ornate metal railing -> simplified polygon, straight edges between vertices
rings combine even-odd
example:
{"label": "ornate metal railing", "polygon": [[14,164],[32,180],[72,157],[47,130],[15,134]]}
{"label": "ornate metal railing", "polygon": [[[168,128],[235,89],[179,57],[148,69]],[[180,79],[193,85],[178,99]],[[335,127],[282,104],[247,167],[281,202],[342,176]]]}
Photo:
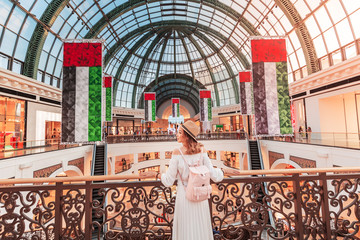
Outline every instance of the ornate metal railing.
{"label": "ornate metal railing", "polygon": [[[176,141],[176,135],[172,134],[168,135],[169,134],[151,134],[147,135],[143,134],[141,135],[111,135],[107,136],[106,141],[108,143],[112,144],[112,143],[135,142],[149,142],[170,141]],[[218,133],[212,132],[214,133],[202,133],[197,136],[197,139],[202,140],[224,140],[229,139],[227,140],[245,139],[245,133],[232,132],[228,132]]]}
{"label": "ornate metal railing", "polygon": [[[126,176],[109,176],[33,179],[17,179],[1,181],[0,194],[0,239],[167,239],[171,239],[172,224],[175,200],[175,188],[166,188],[158,181],[138,181],[95,183],[91,181],[105,180],[134,179],[139,175],[130,175]],[[359,197],[360,185],[360,173],[351,174],[346,172],[359,172],[360,168],[336,168],[334,169],[300,169],[245,171],[240,175],[258,175],[258,177],[247,176],[227,179],[217,184],[213,184],[213,193],[209,202],[215,239],[359,239],[360,231],[360,201]],[[104,198],[102,202],[92,201],[92,189],[97,189]],[[103,224],[92,222],[92,209],[98,217],[104,218]],[[258,193],[261,187],[265,196],[259,202]],[[260,176],[264,174],[282,174],[277,176]],[[34,185],[16,185],[20,183],[24,184],[33,183]],[[316,172],[320,173],[313,175],[303,175]],[[68,185],[63,182],[73,182]],[[54,184],[44,185],[49,182]]]}

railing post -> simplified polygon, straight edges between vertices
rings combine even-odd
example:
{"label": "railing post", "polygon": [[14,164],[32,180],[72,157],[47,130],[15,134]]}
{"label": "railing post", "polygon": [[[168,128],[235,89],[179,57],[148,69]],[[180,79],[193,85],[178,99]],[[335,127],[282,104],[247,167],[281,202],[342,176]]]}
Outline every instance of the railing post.
{"label": "railing post", "polygon": [[92,203],[91,205],[92,200],[92,196],[91,181],[87,181],[85,187],[85,239],[91,239],[92,229]]}
{"label": "railing post", "polygon": [[298,173],[293,175],[293,183],[295,195],[294,208],[295,206],[295,215],[296,217],[295,222],[296,220],[295,230],[297,234],[297,239],[301,240],[304,239],[304,228],[302,218],[302,207],[301,202],[302,202],[301,198],[300,185],[300,178]]}
{"label": "railing post", "polygon": [[62,226],[61,205],[61,198],[63,190],[63,183],[61,182],[57,182],[55,186],[55,219],[54,234],[55,240],[59,240],[61,236]]}
{"label": "railing post", "polygon": [[326,177],[326,173],[321,173],[319,174],[320,178],[320,186],[322,186],[323,192],[322,200],[321,202],[322,216],[322,220],[324,224],[325,231],[326,237],[325,235],[325,239],[331,239],[331,234],[330,217],[329,208],[328,189]]}

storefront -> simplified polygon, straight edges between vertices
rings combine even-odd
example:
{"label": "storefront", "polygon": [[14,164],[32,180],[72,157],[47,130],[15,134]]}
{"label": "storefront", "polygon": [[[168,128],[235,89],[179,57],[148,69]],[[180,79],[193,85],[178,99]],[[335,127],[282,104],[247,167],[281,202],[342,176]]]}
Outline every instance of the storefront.
{"label": "storefront", "polygon": [[57,144],[60,142],[61,138],[61,122],[57,121],[46,121],[45,124],[45,134],[46,144]]}
{"label": "storefront", "polygon": [[0,151],[7,150],[22,148],[24,144],[25,122],[25,102],[26,101],[8,97],[0,96]]}

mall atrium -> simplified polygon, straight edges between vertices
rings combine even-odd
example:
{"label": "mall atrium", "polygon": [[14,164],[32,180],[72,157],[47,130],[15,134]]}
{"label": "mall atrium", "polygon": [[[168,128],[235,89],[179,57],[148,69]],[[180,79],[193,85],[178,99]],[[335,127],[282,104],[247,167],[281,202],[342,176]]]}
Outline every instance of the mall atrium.
{"label": "mall atrium", "polygon": [[0,0],[0,239],[172,239],[173,220],[177,187],[166,187],[156,178],[145,178],[147,172],[166,173],[175,148],[182,146],[175,139],[182,123],[192,119],[201,130],[197,138],[204,146],[214,168],[237,170],[238,174],[228,175],[219,183],[212,182],[212,194],[208,200],[214,239],[360,239],[360,163],[360,0],[42,0]]}

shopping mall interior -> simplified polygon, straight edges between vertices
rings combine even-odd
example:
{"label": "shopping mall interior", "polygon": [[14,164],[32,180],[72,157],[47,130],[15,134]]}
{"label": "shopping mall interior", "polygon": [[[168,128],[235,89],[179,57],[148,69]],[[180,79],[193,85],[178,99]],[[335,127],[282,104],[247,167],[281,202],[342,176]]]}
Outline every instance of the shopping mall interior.
{"label": "shopping mall interior", "polygon": [[[166,173],[174,150],[182,146],[175,140],[181,124],[189,120],[194,121],[201,130],[197,138],[204,146],[214,168],[238,170],[238,175],[228,175],[219,183],[212,182],[212,196],[208,199],[214,239],[359,239],[360,167],[360,1],[354,0],[102,0],[0,0],[0,239],[172,239],[173,220],[177,187],[164,187],[157,178],[145,178],[142,174],[151,171]],[[259,77],[259,51],[267,59],[276,59],[275,55],[282,54],[283,72],[279,70],[278,60],[263,61],[262,66],[263,78]],[[264,119],[270,126],[276,119],[278,132],[272,129],[264,133],[258,123]],[[282,51],[255,42],[278,41],[285,45]],[[241,87],[250,82],[240,78],[245,71],[251,75],[251,94]],[[93,44],[94,48],[71,48],[71,44]],[[76,105],[85,99],[90,107],[81,109]],[[201,93],[205,89],[209,94],[205,104]],[[271,66],[276,66],[273,79],[269,74]],[[278,94],[274,108],[272,94]],[[86,76],[80,71],[89,68]],[[150,92],[154,98],[145,97]]]}

